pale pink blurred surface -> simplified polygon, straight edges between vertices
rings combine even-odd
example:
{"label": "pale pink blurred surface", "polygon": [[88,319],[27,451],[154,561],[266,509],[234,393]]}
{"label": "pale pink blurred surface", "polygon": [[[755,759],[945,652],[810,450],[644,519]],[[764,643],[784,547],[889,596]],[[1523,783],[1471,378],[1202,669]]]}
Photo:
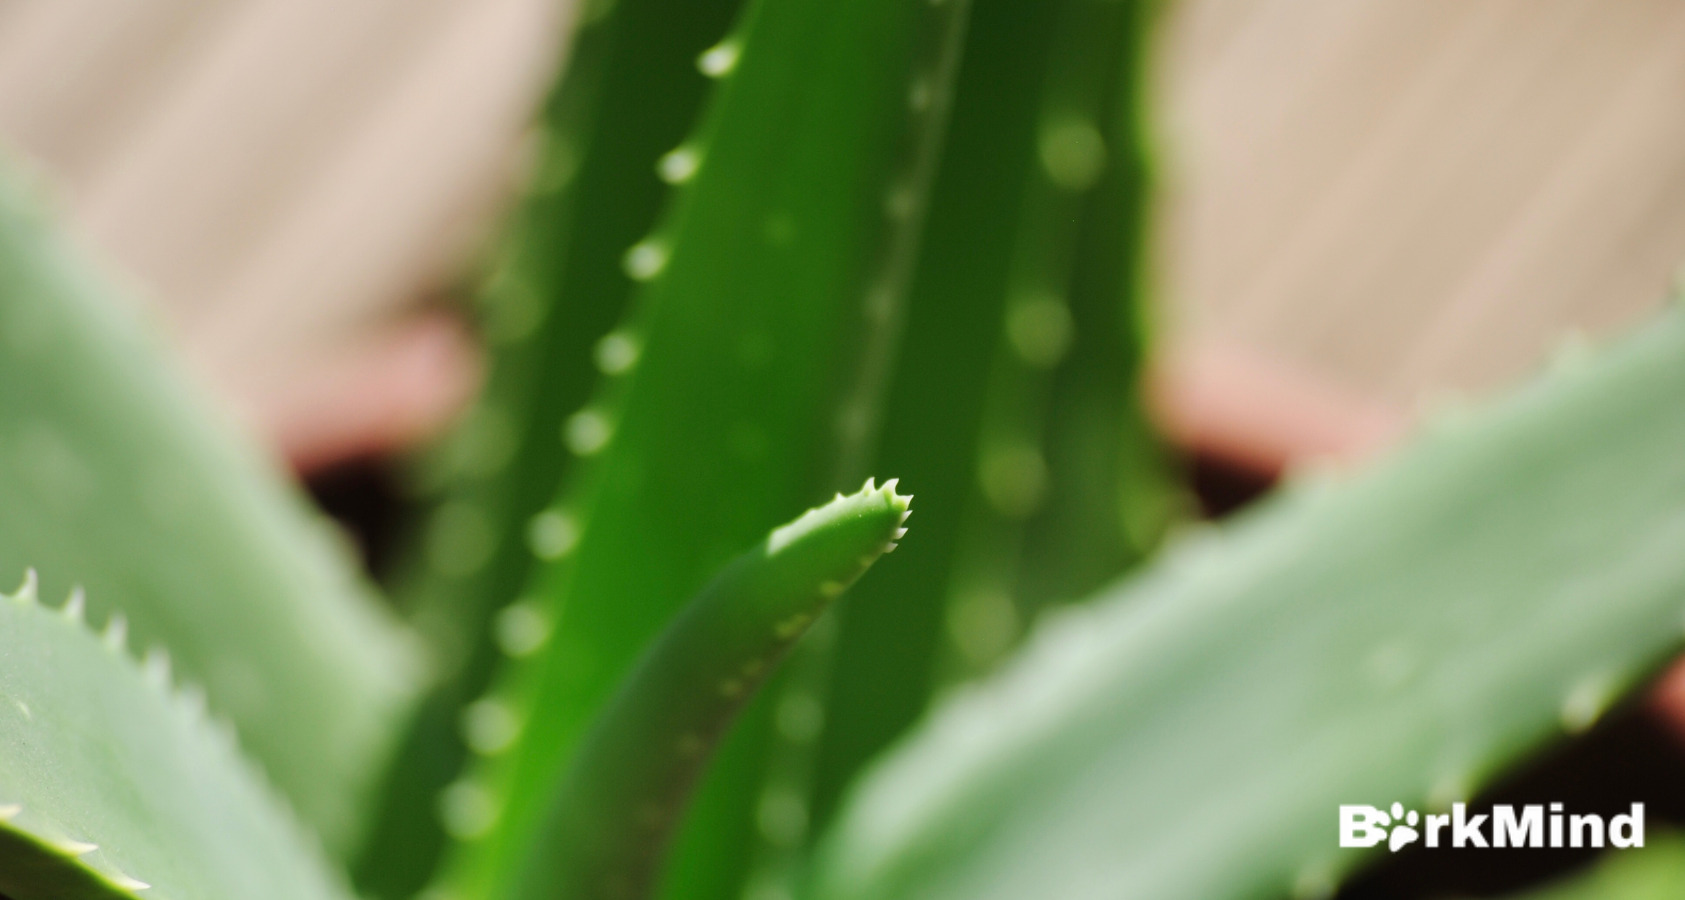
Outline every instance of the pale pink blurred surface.
{"label": "pale pink blurred surface", "polygon": [[[1685,244],[1685,58],[1685,9],[1667,0],[1182,0],[1167,14],[1155,92],[1164,186],[1158,276],[1170,338],[1163,375],[1171,428],[1261,459],[1288,455],[1297,429],[1315,453],[1397,427],[1376,420],[1412,409],[1426,392],[1494,388],[1525,374],[1570,327],[1601,335],[1657,305]],[[302,464],[393,445],[432,431],[475,382],[474,350],[425,310],[425,299],[464,273],[517,173],[529,119],[565,43],[568,0],[137,0],[114,7],[98,0],[0,1],[0,133],[52,173],[79,232],[134,275],[193,365]],[[1333,406],[1353,407],[1355,437],[1340,437]],[[1287,381],[1308,391],[1287,400]]]}
{"label": "pale pink blurred surface", "polygon": [[98,0],[0,1],[0,135],[48,174],[76,231],[128,273],[190,364],[245,418],[300,464],[312,465],[413,440],[438,429],[473,388],[479,368],[473,343],[425,307],[428,297],[462,276],[510,192],[535,106],[552,74],[566,31],[567,0],[136,0],[115,5]]}

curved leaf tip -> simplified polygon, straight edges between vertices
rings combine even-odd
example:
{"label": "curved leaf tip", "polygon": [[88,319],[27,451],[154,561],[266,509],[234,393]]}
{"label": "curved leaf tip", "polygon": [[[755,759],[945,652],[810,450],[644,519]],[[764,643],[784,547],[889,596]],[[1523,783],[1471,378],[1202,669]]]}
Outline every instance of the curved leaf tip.
{"label": "curved leaf tip", "polygon": [[607,900],[645,895],[656,877],[674,828],[680,824],[694,783],[738,712],[817,617],[903,535],[911,497],[896,493],[897,482],[868,480],[860,492],[835,498],[771,532],[762,543],[729,564],[693,598],[646,653],[606,707],[548,804],[548,813],[515,895],[525,900]]}
{"label": "curved leaf tip", "polygon": [[896,491],[899,479],[889,479],[880,487],[876,485],[875,478],[868,478],[861,490],[849,495],[837,494],[832,501],[809,510],[793,521],[772,531],[767,542],[767,555],[777,555],[793,543],[816,531],[853,519],[869,522],[885,521],[888,515],[895,515],[895,526],[884,543],[882,552],[892,552],[906,532],[905,522],[910,514],[911,494],[901,495]]}

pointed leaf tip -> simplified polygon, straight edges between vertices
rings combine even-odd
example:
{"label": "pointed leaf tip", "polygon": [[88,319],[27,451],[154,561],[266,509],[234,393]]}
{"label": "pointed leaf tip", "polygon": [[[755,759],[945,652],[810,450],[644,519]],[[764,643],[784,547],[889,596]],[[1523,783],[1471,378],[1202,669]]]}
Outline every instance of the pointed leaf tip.
{"label": "pointed leaf tip", "polygon": [[690,791],[713,742],[728,732],[726,725],[818,616],[883,554],[895,550],[906,499],[894,492],[896,482],[869,479],[859,491],[808,510],[770,533],[764,542],[729,564],[698,593],[651,646],[603,712],[557,792],[551,795],[539,845],[549,854],[530,857],[516,897],[597,896],[596,885],[623,884],[627,896],[641,896],[657,874],[648,847],[662,845],[676,820],[654,815],[636,821],[621,811],[670,808]]}

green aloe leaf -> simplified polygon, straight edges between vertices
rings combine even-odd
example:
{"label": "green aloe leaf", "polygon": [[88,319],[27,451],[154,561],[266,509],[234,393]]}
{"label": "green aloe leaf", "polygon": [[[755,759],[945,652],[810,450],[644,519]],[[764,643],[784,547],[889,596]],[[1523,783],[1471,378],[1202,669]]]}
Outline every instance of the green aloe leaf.
{"label": "green aloe leaf", "polygon": [[0,173],[0,578],[19,577],[27,564],[45,573],[45,589],[57,593],[85,584],[95,614],[109,615],[118,601],[139,643],[168,647],[183,675],[204,686],[212,709],[234,722],[246,747],[335,851],[347,851],[361,833],[364,801],[419,679],[418,656],[405,635],[372,601],[336,531],[313,513],[266,459],[220,424],[169,366],[110,282],[52,229],[16,173]]}
{"label": "green aloe leaf", "polygon": [[861,491],[828,503],[775,530],[754,549],[734,560],[693,599],[649,650],[602,713],[550,804],[539,837],[540,852],[533,855],[516,896],[527,898],[623,898],[647,896],[696,779],[731,720],[821,612],[903,536],[910,498],[896,494],[893,480],[880,488],[869,481]]}
{"label": "green aloe leaf", "polygon": [[156,896],[173,900],[348,900],[352,895],[323,856],[314,834],[297,823],[257,770],[240,755],[228,730],[217,731],[206,717],[203,693],[173,687],[167,656],[150,654],[142,667],[127,656],[121,619],[112,620],[101,639],[85,627],[83,594],[78,590],[60,610],[39,605],[33,571],[20,590],[0,598],[0,892],[13,900],[109,900]]}
{"label": "green aloe leaf", "polygon": [[[1021,363],[1048,368],[1039,438],[1047,474],[1040,507],[1024,522],[1023,553],[1014,591],[1020,622],[1032,622],[1042,609],[1085,598],[1151,553],[1188,503],[1168,453],[1146,416],[1141,395],[1142,368],[1152,335],[1146,235],[1153,181],[1148,150],[1148,41],[1159,3],[1076,0],[1066,4],[1059,26],[1057,61],[1048,76],[1038,122],[1037,153],[1044,189],[1067,199],[1054,207],[1053,232],[1071,241],[1068,278],[1051,281],[1044,293],[1025,291],[1007,317],[1007,342]],[[1071,218],[1070,232],[1057,232],[1061,212]],[[1048,300],[1064,300],[1068,322]]]}
{"label": "green aloe leaf", "polygon": [[625,272],[642,286],[623,334],[643,348],[637,359],[567,421],[575,450],[590,458],[554,505],[533,519],[533,530],[556,559],[536,576],[528,599],[505,614],[510,648],[521,658],[468,713],[483,760],[441,797],[449,829],[462,841],[442,881],[464,896],[498,896],[533,845],[542,796],[571,760],[588,726],[647,645],[712,572],[761,535],[766,523],[833,486],[838,447],[869,426],[870,406],[839,408],[872,336],[887,331],[895,297],[876,278],[894,279],[879,257],[923,199],[917,184],[908,185],[908,147],[925,131],[905,107],[920,31],[945,21],[955,3],[936,8],[888,0],[832,5],[765,0],[752,4],[738,30],[701,55],[697,65],[720,84],[699,132],[676,148],[682,187],[664,224],[624,253]]}
{"label": "green aloe leaf", "polygon": [[440,660],[441,679],[423,706],[387,781],[373,838],[358,866],[359,889],[390,899],[410,895],[429,879],[447,840],[434,812],[437,792],[457,776],[470,753],[460,735],[463,707],[484,691],[501,656],[495,641],[495,614],[515,601],[531,573],[558,550],[540,515],[553,498],[574,459],[564,424],[587,403],[599,382],[633,365],[642,348],[630,333],[613,330],[623,321],[633,284],[622,272],[623,251],[650,230],[668,193],[665,181],[679,173],[661,160],[694,125],[709,80],[695,68],[695,58],[729,27],[740,0],[620,0],[583,9],[567,64],[542,113],[543,143],[538,164],[480,295],[481,324],[493,361],[485,390],[463,423],[421,467],[421,481],[438,495],[417,554],[394,592]]}
{"label": "green aloe leaf", "polygon": [[903,346],[885,402],[885,436],[873,465],[900,473],[925,497],[918,559],[890,559],[840,614],[839,635],[812,777],[810,804],[815,829],[822,827],[858,771],[917,720],[942,682],[986,670],[1015,644],[1027,619],[1052,602],[1075,600],[1120,574],[1153,544],[1171,489],[1136,399],[1141,336],[1135,260],[1145,193],[1135,93],[1147,4],[1096,0],[978,0],[973,6],[942,165],[934,190],[928,233],[909,301]]}
{"label": "green aloe leaf", "polygon": [[1000,341],[1007,280],[1017,233],[1016,212],[1033,164],[1033,118],[1055,4],[982,3],[973,5],[954,93],[950,128],[932,195],[926,237],[909,295],[902,343],[883,404],[884,436],[873,463],[917,486],[921,498],[919,554],[889,559],[839,613],[836,645],[827,684],[812,692],[824,702],[824,728],[813,748],[812,786],[802,784],[814,826],[827,821],[840,794],[862,765],[919,716],[934,686],[945,601],[975,479],[971,460],[979,441],[991,366]]}
{"label": "green aloe leaf", "polygon": [[[874,81],[876,116],[887,122],[904,121],[908,125],[883,203],[887,226],[866,275],[865,325],[857,339],[838,408],[836,441],[827,467],[834,473],[832,483],[851,483],[871,468],[886,421],[885,397],[901,377],[897,362],[922,349],[906,346],[907,300],[919,271],[928,232],[926,219],[950,126],[950,109],[970,18],[971,0],[932,3],[931,16],[904,18],[896,41],[872,40],[856,51],[856,61],[881,73],[892,59],[904,79]],[[837,629],[836,616],[827,616],[779,677],[748,710],[717,757],[690,814],[660,895],[675,900],[730,900],[787,880],[788,869],[797,864],[809,830],[807,795]],[[819,97],[861,82],[860,77],[833,79],[815,88]],[[852,39],[846,31],[836,34],[838,40]],[[962,398],[948,395],[943,404]]]}
{"label": "green aloe leaf", "polygon": [[1337,848],[1337,808],[1340,803],[1404,804],[1432,810],[1466,798],[1499,768],[1567,730],[1580,730],[1680,644],[1685,553],[1685,315],[1678,313],[1589,362],[1572,355],[1546,379],[1487,411],[1447,415],[1414,444],[1364,475],[1302,482],[1227,528],[1189,545],[1093,606],[1068,609],[1002,675],[948,702],[862,785],[826,844],[811,893],[814,898],[949,898],[1131,896],[1216,899],[1328,891],[1367,855]]}
{"label": "green aloe leaf", "polygon": [[694,59],[728,28],[741,0],[620,0],[591,5],[580,20],[567,67],[540,117],[544,144],[530,184],[479,296],[482,329],[493,352],[489,384],[462,426],[422,465],[424,482],[444,482],[432,527],[422,543],[419,565],[401,595],[423,631],[449,662],[483,676],[486,660],[457,662],[482,646],[490,615],[517,595],[532,569],[554,553],[528,527],[555,495],[577,451],[581,434],[570,434],[566,420],[588,403],[601,381],[634,366],[642,347],[634,334],[620,330],[634,283],[623,273],[624,250],[649,232],[669,191],[666,181],[685,173],[664,157],[694,125],[708,83]]}

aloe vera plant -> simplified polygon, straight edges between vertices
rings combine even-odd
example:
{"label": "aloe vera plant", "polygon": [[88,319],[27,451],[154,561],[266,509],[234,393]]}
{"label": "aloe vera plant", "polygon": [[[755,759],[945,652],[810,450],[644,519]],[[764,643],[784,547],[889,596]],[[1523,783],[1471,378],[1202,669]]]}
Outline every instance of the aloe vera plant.
{"label": "aloe vera plant", "polygon": [[[1034,5],[978,0],[956,89],[951,138],[934,192],[928,241],[911,295],[902,356],[885,399],[887,434],[877,465],[920,485],[922,564],[887,567],[844,612],[811,788],[812,817],[822,824],[859,768],[919,717],[947,670],[983,670],[1011,647],[1018,629],[1043,605],[1084,595],[1150,548],[1156,525],[1144,525],[1128,538],[1122,524],[1164,515],[1124,496],[1119,481],[1146,495],[1167,481],[1144,442],[1130,443],[1134,355],[1121,349],[1135,339],[1132,240],[1141,174],[1134,126],[1139,6],[1078,1]],[[1067,170],[1073,153],[1085,159],[1080,179]]]}
{"label": "aloe vera plant", "polygon": [[[1529,751],[1579,729],[1680,645],[1685,533],[1685,316],[1677,314],[1592,359],[1574,359],[1509,400],[1443,421],[1373,469],[1302,479],[1239,520],[1152,558],[1181,491],[1134,396],[1147,337],[1140,261],[1147,178],[1140,69],[1152,3],[1109,0],[618,1],[585,3],[574,52],[543,113],[540,161],[479,294],[493,377],[460,430],[415,466],[430,505],[389,613],[279,476],[204,411],[94,266],[55,233],[16,178],[0,179],[0,578],[42,572],[0,603],[0,893],[11,899],[352,897],[532,900],[547,898],[1249,897],[1328,894],[1369,857],[1335,842],[1338,803],[1407,801],[1425,810],[1463,799]],[[1541,897],[1673,895],[1680,885],[1677,844],[1666,840]],[[908,499],[873,472],[919,490],[922,519],[901,553]]]}

